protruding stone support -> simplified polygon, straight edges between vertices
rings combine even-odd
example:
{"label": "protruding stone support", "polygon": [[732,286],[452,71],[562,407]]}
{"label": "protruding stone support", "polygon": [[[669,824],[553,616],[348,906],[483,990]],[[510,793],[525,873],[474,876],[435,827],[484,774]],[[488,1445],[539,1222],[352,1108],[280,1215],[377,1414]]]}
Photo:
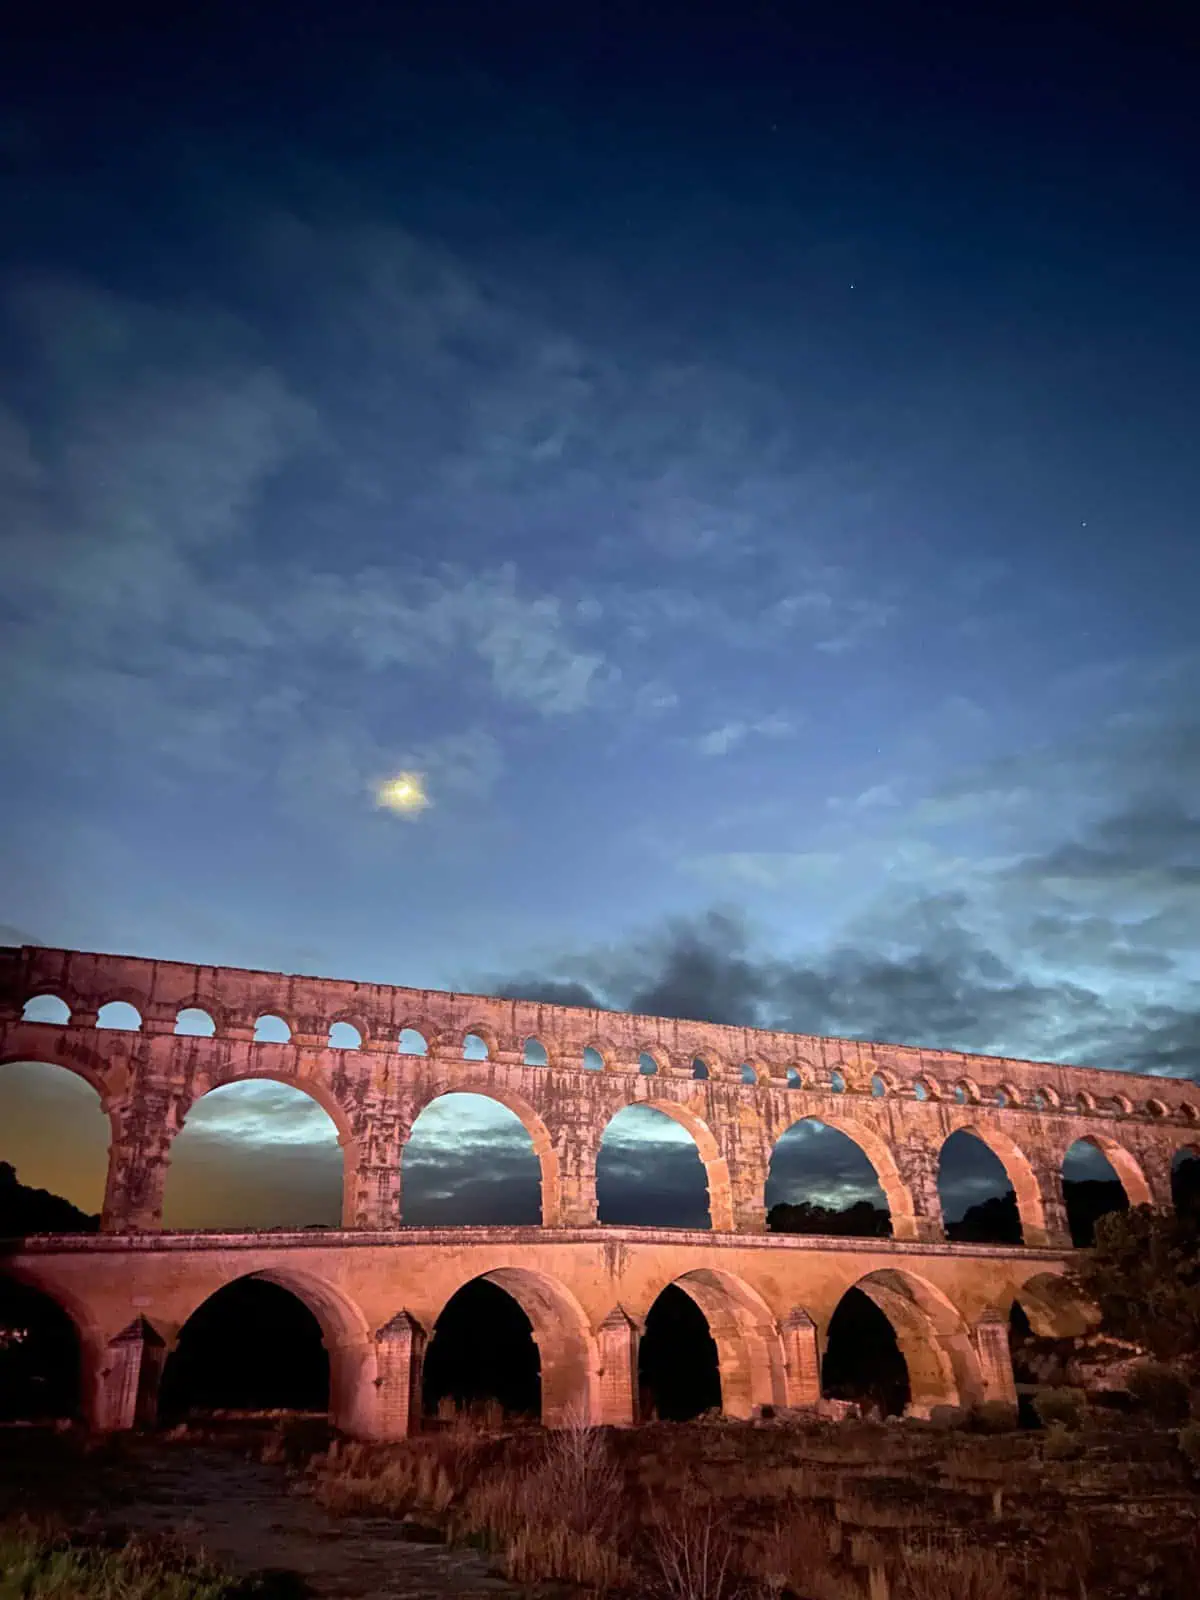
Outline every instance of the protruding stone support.
{"label": "protruding stone support", "polygon": [[1010,1348],[1008,1323],[999,1310],[988,1306],[970,1330],[970,1338],[975,1351],[985,1401],[996,1401],[1016,1407],[1017,1400]]}
{"label": "protruding stone support", "polygon": [[786,1394],[786,1405],[790,1408],[814,1408],[821,1398],[820,1357],[816,1324],[808,1313],[801,1308],[794,1308],[784,1319],[780,1328],[784,1351]]}
{"label": "protruding stone support", "polygon": [[97,1432],[121,1431],[153,1424],[157,1418],[158,1388],[167,1352],[163,1341],[140,1316],[130,1323],[100,1351],[92,1377],[87,1405],[87,1422]]}
{"label": "protruding stone support", "polygon": [[599,1354],[598,1423],[610,1426],[630,1426],[638,1421],[638,1348],[640,1331],[637,1323],[619,1303],[602,1321],[597,1331]]}
{"label": "protruding stone support", "polygon": [[419,1431],[421,1415],[422,1374],[426,1335],[424,1328],[408,1311],[402,1310],[376,1333],[376,1400],[372,1436],[380,1440],[397,1440]]}

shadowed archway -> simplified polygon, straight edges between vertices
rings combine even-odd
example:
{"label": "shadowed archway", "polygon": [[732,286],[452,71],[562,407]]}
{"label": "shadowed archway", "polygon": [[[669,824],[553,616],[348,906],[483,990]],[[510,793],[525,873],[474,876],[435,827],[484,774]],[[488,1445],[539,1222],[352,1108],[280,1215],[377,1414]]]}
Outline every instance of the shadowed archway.
{"label": "shadowed archway", "polygon": [[[536,1357],[541,1420],[549,1428],[595,1418],[598,1361],[594,1337],[580,1304],[566,1287],[540,1270],[501,1266],[461,1285],[446,1301],[434,1321],[426,1358],[425,1401],[433,1400],[433,1388],[445,1394],[463,1393],[470,1399],[520,1400],[531,1393],[530,1348]],[[472,1358],[489,1371],[490,1395],[471,1383],[468,1369]],[[504,1359],[498,1367],[489,1352],[492,1327],[496,1328]],[[434,1350],[447,1311],[449,1335],[440,1352]],[[495,1297],[501,1292],[516,1308],[516,1314]],[[476,1314],[469,1323],[462,1307]]]}
{"label": "shadowed archway", "polygon": [[983,1390],[977,1362],[963,1318],[942,1292],[912,1271],[884,1267],[867,1274],[853,1286],[888,1320],[905,1367],[909,1392],[908,1409],[915,1415],[927,1416],[935,1405],[973,1405],[982,1395]]}
{"label": "shadowed archway", "polygon": [[439,1313],[424,1359],[422,1402],[425,1416],[436,1417],[475,1412],[495,1404],[506,1418],[538,1419],[541,1414],[541,1377],[539,1353],[530,1319],[512,1294],[485,1278],[477,1278],[458,1289]]}
{"label": "shadowed archway", "polygon": [[239,1278],[212,1293],[189,1317],[165,1363],[159,1399],[159,1419],[168,1424],[216,1411],[255,1413],[280,1409],[304,1413],[326,1413],[330,1406],[330,1364],[319,1319],[298,1294],[258,1275]]}
{"label": "shadowed archway", "polygon": [[719,1354],[704,1314],[692,1296],[673,1283],[662,1291],[648,1311],[638,1349],[639,1420],[687,1421],[711,1410],[720,1410],[722,1399]]}
{"label": "shadowed archway", "polygon": [[907,1367],[894,1328],[887,1316],[867,1294],[857,1287],[849,1289],[839,1302],[829,1325],[821,1371],[821,1392],[824,1397],[857,1402],[866,1409],[877,1409],[884,1416],[903,1414],[912,1399]]}
{"label": "shadowed archway", "polygon": [[[777,1323],[762,1297],[739,1277],[723,1269],[697,1268],[673,1280],[652,1303],[651,1312],[670,1288],[684,1293],[702,1315],[715,1350],[719,1382],[716,1397],[710,1395],[709,1404],[720,1404],[723,1414],[746,1419],[760,1406],[785,1404],[786,1394],[783,1352]],[[702,1344],[695,1332],[698,1325],[670,1296],[660,1320],[682,1329],[691,1344],[697,1372],[703,1367]],[[647,1314],[647,1333],[651,1328],[651,1314]]]}
{"label": "shadowed archway", "polygon": [[68,1312],[50,1295],[33,1286],[0,1273],[0,1422],[41,1422],[78,1419],[83,1409],[83,1346],[77,1327]]}

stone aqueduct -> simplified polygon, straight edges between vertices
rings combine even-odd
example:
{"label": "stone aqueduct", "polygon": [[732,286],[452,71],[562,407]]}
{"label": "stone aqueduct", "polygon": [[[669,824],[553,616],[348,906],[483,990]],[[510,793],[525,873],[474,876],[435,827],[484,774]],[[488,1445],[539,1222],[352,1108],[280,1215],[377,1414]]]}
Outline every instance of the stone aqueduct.
{"label": "stone aqueduct", "polygon": [[[763,1405],[806,1407],[820,1398],[820,1358],[831,1316],[847,1290],[857,1286],[889,1317],[908,1367],[913,1410],[1014,1397],[1007,1314],[1018,1301],[1037,1332],[1080,1332],[1088,1315],[1063,1287],[1070,1250],[1061,1176],[1063,1154],[1081,1137],[1105,1151],[1132,1203],[1171,1204],[1171,1164],[1180,1149],[1200,1153],[1200,1091],[1189,1081],[438,992],[31,947],[0,948],[0,1062],[41,1061],[67,1067],[96,1088],[112,1128],[101,1235],[38,1237],[11,1246],[5,1270],[54,1298],[75,1321],[83,1353],[87,1420],[103,1429],[152,1418],[161,1365],[190,1315],[223,1284],[253,1274],[291,1289],[319,1319],[330,1358],[332,1420],[349,1433],[372,1438],[402,1437],[419,1423],[422,1351],[442,1307],[463,1284],[482,1276],[510,1292],[528,1316],[539,1352],[544,1420],[635,1421],[639,1328],[660,1292],[674,1283],[701,1308],[717,1348],[724,1410],[745,1417]],[[249,1078],[271,1078],[308,1092],[336,1123],[344,1159],[342,1229],[315,1233],[163,1233],[160,1218],[171,1147],[192,1103],[213,1088]],[[451,1091],[485,1094],[511,1109],[529,1132],[541,1166],[541,1227],[404,1228],[400,1188],[402,1148],[421,1109]],[[872,1161],[892,1212],[892,1240],[767,1235],[763,1199],[771,1150],[781,1133],[808,1117],[846,1133]],[[594,1178],[601,1134],[614,1113],[633,1102],[652,1106],[689,1130],[706,1169],[713,1231],[599,1226]],[[1018,1198],[1024,1246],[947,1243],[936,1182],[941,1145],[960,1128],[978,1136],[1000,1158]],[[136,1027],[98,1027],[100,1010],[116,1000],[136,1009]],[[179,1012],[199,1008],[213,1021],[210,1038],[177,1033]],[[52,995],[62,1003],[62,1023],[25,1020],[28,1004]],[[255,1042],[262,1016],[284,1019],[288,1043]],[[349,1024],[357,1046],[331,1048],[334,1024]],[[486,1059],[464,1059],[467,1035],[486,1047]],[[419,1032],[424,1055],[400,1050]]]}

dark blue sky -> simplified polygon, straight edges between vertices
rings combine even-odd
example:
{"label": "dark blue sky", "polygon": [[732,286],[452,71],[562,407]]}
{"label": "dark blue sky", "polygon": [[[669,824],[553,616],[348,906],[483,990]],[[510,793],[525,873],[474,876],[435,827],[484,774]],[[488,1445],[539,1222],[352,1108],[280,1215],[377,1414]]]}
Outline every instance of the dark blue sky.
{"label": "dark blue sky", "polygon": [[[1193,1074],[1200,1059],[1200,628],[1197,32],[1183,8],[774,6],[370,6],[45,9],[10,26],[1,81],[0,384],[3,921],[9,938],[421,985],[588,992],[619,1006]],[[375,805],[376,785],[399,770],[420,772],[430,805],[411,817]]]}

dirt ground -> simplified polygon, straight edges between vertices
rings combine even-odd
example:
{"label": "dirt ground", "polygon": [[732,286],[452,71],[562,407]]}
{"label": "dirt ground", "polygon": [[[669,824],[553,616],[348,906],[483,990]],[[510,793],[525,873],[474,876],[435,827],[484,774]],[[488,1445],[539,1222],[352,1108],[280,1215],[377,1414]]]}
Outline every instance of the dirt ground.
{"label": "dirt ground", "polygon": [[505,1596],[563,1594],[556,1586],[535,1590],[511,1584],[496,1574],[494,1561],[474,1550],[448,1548],[434,1529],[411,1527],[394,1518],[329,1514],[310,1495],[297,1493],[298,1479],[283,1466],[254,1460],[237,1441],[201,1444],[150,1437],[130,1437],[90,1449],[74,1438],[35,1429],[0,1429],[0,1517],[24,1514],[52,1517],[90,1535],[103,1534],[118,1544],[129,1536],[168,1536],[236,1576],[263,1575],[262,1600],[299,1600],[305,1596],[345,1600],[497,1600]]}

